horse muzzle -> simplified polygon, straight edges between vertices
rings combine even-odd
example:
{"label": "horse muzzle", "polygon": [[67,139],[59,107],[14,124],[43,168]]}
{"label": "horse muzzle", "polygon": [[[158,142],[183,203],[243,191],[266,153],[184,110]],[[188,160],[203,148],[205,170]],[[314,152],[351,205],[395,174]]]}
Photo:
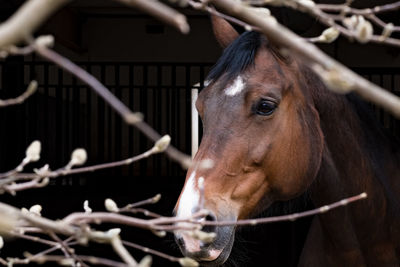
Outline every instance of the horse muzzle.
{"label": "horse muzzle", "polygon": [[[202,241],[201,238],[194,237],[190,232],[179,230],[175,232],[175,239],[181,251],[184,256],[192,258],[197,261],[203,266],[220,266],[228,259],[233,245],[235,232],[235,226],[218,226],[206,225],[200,230],[207,233],[215,233],[216,235],[215,239],[209,243]],[[207,216],[207,221],[228,220],[228,219],[221,218],[217,219],[216,217],[211,215],[212,216]]]}

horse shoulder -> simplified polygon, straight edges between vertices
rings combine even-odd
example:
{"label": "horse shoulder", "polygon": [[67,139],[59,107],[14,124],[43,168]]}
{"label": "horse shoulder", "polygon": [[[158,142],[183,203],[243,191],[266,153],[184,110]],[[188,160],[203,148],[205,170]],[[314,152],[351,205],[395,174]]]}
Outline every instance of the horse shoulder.
{"label": "horse shoulder", "polygon": [[344,267],[348,266],[355,267],[361,267],[366,266],[360,249],[357,246],[347,250],[342,250],[334,247],[336,246],[328,240],[330,239],[325,235],[326,231],[323,230],[319,217],[315,217],[312,222],[299,262],[299,267],[318,267],[322,266],[327,267],[335,267],[340,266]]}

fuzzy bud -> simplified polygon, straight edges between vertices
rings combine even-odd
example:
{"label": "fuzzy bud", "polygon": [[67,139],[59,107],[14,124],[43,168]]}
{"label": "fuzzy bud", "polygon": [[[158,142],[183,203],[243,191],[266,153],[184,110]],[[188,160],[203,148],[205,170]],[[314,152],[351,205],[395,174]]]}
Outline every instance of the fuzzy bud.
{"label": "fuzzy bud", "polygon": [[252,10],[262,16],[270,16],[271,14],[270,10],[268,8],[260,7],[251,7],[248,9]]}
{"label": "fuzzy bud", "polygon": [[0,249],[2,249],[4,245],[4,241],[1,235],[0,238]]}
{"label": "fuzzy bud", "polygon": [[142,258],[142,259],[137,266],[138,267],[150,267],[152,263],[152,257],[150,255],[146,255],[146,256]]}
{"label": "fuzzy bud", "polygon": [[85,213],[89,214],[92,213],[92,210],[89,206],[89,201],[87,200],[85,200],[83,206]]}
{"label": "fuzzy bud", "polygon": [[51,35],[43,35],[38,37],[35,42],[37,46],[44,47],[52,47],[54,44],[54,37]]}
{"label": "fuzzy bud", "polygon": [[71,166],[82,165],[86,162],[87,158],[87,153],[85,149],[79,148],[74,150],[71,156],[71,159],[69,165]]}
{"label": "fuzzy bud", "polygon": [[345,94],[350,92],[353,90],[354,84],[351,80],[345,73],[341,72],[336,69],[331,69],[327,70],[318,65],[317,65],[313,67],[313,68],[316,73],[319,74],[326,86],[333,91],[337,93],[340,93]]}
{"label": "fuzzy bud", "polygon": [[34,206],[30,207],[29,212],[38,216],[41,216],[41,214],[42,209],[41,205],[32,205]]}
{"label": "fuzzy bud", "polygon": [[311,0],[298,0],[297,2],[302,6],[310,9],[315,7],[315,3]]}
{"label": "fuzzy bud", "polygon": [[328,28],[329,29],[324,30],[320,37],[318,39],[319,42],[328,43],[330,43],[334,41],[338,38],[339,34],[339,32],[336,28],[332,27]]}
{"label": "fuzzy bud", "polygon": [[372,25],[369,21],[365,20],[363,20],[362,23],[359,24],[356,29],[356,37],[359,42],[364,43],[368,42],[371,38],[373,34],[373,29]]}
{"label": "fuzzy bud", "polygon": [[373,35],[373,28],[371,23],[362,16],[358,15],[354,15],[352,16],[344,19],[343,22],[345,26],[349,29],[353,31],[356,38],[359,42],[364,43],[368,42],[372,37]]}
{"label": "fuzzy bud", "polygon": [[107,211],[112,212],[118,212],[119,210],[119,209],[116,203],[111,199],[109,198],[105,200],[105,207]]}
{"label": "fuzzy bud", "polygon": [[392,33],[394,29],[394,27],[393,23],[390,23],[386,24],[384,28],[381,36],[380,37],[380,41],[383,41],[387,39]]}
{"label": "fuzzy bud", "polygon": [[38,140],[34,141],[29,145],[29,146],[26,151],[26,160],[29,162],[34,162],[39,160],[40,158],[41,149],[41,145],[40,141],[36,141]]}
{"label": "fuzzy bud", "polygon": [[199,168],[203,170],[207,170],[212,168],[214,165],[214,161],[211,159],[208,158],[201,160],[199,164]]}
{"label": "fuzzy bud", "polygon": [[210,243],[214,241],[216,237],[216,234],[212,232],[210,233],[204,232],[200,230],[196,230],[194,231],[188,232],[189,236],[190,236],[205,243]]}
{"label": "fuzzy bud", "polygon": [[152,198],[152,202],[153,204],[158,202],[161,198],[161,194],[158,194]]}
{"label": "fuzzy bud", "polygon": [[171,140],[171,137],[168,135],[164,135],[163,137],[158,140],[155,144],[153,148],[153,152],[156,153],[160,153],[165,151],[169,145]]}
{"label": "fuzzy bud", "polygon": [[185,258],[180,258],[179,260],[179,264],[183,267],[195,267],[199,266],[199,263],[196,261],[188,257],[183,257]]}
{"label": "fuzzy bud", "polygon": [[157,236],[161,238],[165,237],[166,235],[166,231],[159,231],[153,230],[152,233]]}
{"label": "fuzzy bud", "polygon": [[121,230],[120,228],[115,228],[111,229],[107,231],[107,235],[111,238],[115,238],[116,237],[120,234]]}

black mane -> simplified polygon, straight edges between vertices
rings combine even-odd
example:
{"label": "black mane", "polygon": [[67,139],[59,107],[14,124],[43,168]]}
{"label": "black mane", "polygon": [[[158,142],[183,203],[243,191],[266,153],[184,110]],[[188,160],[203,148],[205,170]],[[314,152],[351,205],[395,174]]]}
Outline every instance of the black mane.
{"label": "black mane", "polygon": [[251,65],[254,65],[254,61],[256,53],[262,43],[262,37],[258,32],[250,31],[242,34],[227,47],[224,51],[222,55],[209,73],[207,79],[208,80],[215,80],[221,78],[224,74],[226,79],[230,79],[234,78]]}

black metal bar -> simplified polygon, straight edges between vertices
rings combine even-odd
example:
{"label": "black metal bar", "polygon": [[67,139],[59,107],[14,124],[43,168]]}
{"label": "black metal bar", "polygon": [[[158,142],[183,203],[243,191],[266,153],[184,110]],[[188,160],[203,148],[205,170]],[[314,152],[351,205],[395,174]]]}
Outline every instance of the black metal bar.
{"label": "black metal bar", "polygon": [[63,100],[63,73],[62,69],[58,69],[57,76],[58,85],[56,88],[55,96],[56,98],[56,127],[55,132],[56,140],[58,140],[59,151],[59,155],[57,165],[61,165],[62,163],[66,162],[66,156],[67,152],[65,148],[65,143],[63,142],[64,138],[63,130],[65,122],[63,118],[63,107],[64,109]]}
{"label": "black metal bar", "polygon": [[[98,104],[98,114],[99,112],[98,119],[98,157],[97,161],[100,162],[104,162],[105,157],[104,152],[104,141],[105,133],[104,135],[105,127],[104,117],[105,113],[105,104],[103,99],[97,96]],[[105,65],[100,65],[100,76],[101,82],[103,82],[104,84],[105,70]]]}
{"label": "black metal bar", "polygon": [[[121,158],[122,150],[122,123],[120,117],[121,116],[115,116],[115,112],[113,112],[115,122],[115,126],[113,130],[115,134],[114,137],[114,142],[115,148],[113,149],[115,152],[116,157],[112,160],[120,159]],[[115,94],[118,99],[122,100],[122,88],[120,87],[120,83],[119,79],[120,75],[120,65],[118,64],[114,64]],[[117,175],[122,175],[122,169],[120,168],[119,167]]]}

